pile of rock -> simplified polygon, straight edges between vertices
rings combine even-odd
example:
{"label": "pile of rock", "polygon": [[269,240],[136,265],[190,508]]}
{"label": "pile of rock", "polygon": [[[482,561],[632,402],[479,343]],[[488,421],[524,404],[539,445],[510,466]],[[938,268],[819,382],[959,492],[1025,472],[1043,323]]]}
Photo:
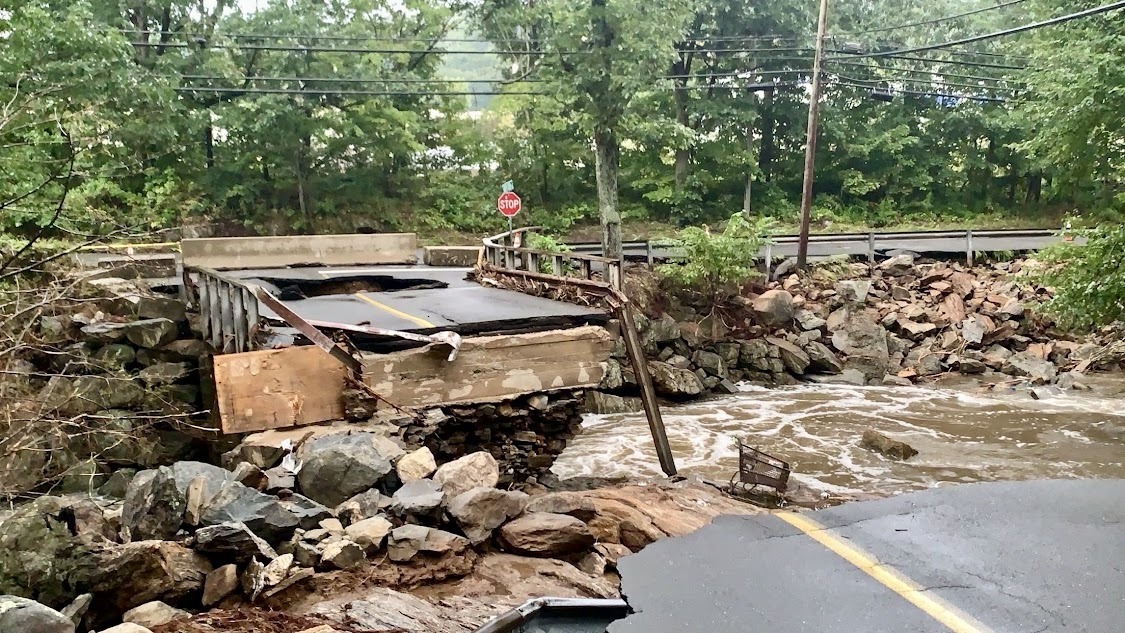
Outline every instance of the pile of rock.
{"label": "pile of rock", "polygon": [[48,489],[65,492],[90,491],[108,484],[119,487],[111,478],[113,471],[169,463],[185,457],[195,446],[192,438],[181,431],[201,407],[198,373],[200,360],[213,352],[210,347],[192,333],[183,302],[168,297],[131,295],[85,305],[68,316],[45,316],[38,322],[38,338],[51,343],[8,363],[4,391],[5,419],[41,428],[18,434],[19,450],[0,444],[0,451],[16,456],[0,466],[0,494],[20,494]]}
{"label": "pile of rock", "polygon": [[74,622],[103,627],[126,613],[125,621],[150,627],[187,614],[179,608],[196,609],[270,598],[318,573],[353,570],[368,564],[450,567],[466,574],[480,550],[498,549],[524,556],[561,558],[599,571],[633,546],[641,547],[662,535],[659,531],[642,539],[621,527],[622,508],[602,517],[591,500],[568,492],[531,497],[523,492],[496,488],[502,477],[497,460],[489,452],[475,452],[439,466],[429,448],[404,449],[392,430],[346,424],[281,432],[255,434],[224,456],[225,468],[191,460],[140,472],[129,482],[123,502],[96,496],[44,497],[21,508],[0,524],[0,593],[20,594],[71,613]]}
{"label": "pile of rock", "polygon": [[[901,254],[870,269],[864,264],[852,265],[853,279],[823,284],[793,274],[754,296],[741,298],[741,314],[705,314],[678,304],[656,318],[638,317],[636,325],[642,336],[657,392],[665,397],[685,399],[709,393],[731,393],[739,380],[768,385],[784,385],[811,379],[859,384],[905,384],[944,373],[981,374],[993,383],[1009,380],[1082,389],[1082,373],[1064,369],[1075,366],[1084,371],[1104,346],[1064,335],[1049,328],[1049,322],[1033,314],[1030,306],[1050,298],[1050,290],[1031,283],[1020,261],[967,268],[952,262],[917,262],[910,254]],[[616,351],[601,392],[588,395],[590,410],[601,413],[638,410],[638,400],[621,397],[636,388],[623,348]]]}

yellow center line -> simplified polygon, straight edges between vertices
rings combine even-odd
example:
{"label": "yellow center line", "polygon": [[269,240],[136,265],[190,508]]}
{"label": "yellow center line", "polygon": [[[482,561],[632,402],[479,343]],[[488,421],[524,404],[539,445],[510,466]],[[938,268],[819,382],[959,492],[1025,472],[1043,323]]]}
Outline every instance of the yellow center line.
{"label": "yellow center line", "polygon": [[834,553],[838,555],[942,624],[955,633],[990,633],[990,629],[938,598],[927,595],[919,584],[906,577],[890,566],[880,563],[872,556],[864,552],[843,538],[834,535],[824,526],[806,516],[791,512],[779,512],[774,515],[796,528]]}
{"label": "yellow center line", "polygon": [[433,323],[421,318],[401,311],[379,302],[367,296],[357,292],[354,296],[363,301],[392,315],[411,322],[420,327],[427,328],[432,328],[436,327]]}

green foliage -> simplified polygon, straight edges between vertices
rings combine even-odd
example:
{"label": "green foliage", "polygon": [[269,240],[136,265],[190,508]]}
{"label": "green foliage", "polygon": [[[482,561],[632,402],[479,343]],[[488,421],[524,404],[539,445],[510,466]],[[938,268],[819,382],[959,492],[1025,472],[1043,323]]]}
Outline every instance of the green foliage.
{"label": "green foliage", "polygon": [[757,257],[762,247],[767,243],[772,220],[761,217],[751,220],[741,213],[732,215],[722,233],[714,233],[707,227],[688,227],[680,232],[678,239],[671,241],[671,245],[683,249],[685,260],[681,263],[672,263],[659,266],[657,272],[673,284],[713,296],[736,292],[741,286],[760,275],[757,268]]}
{"label": "green foliage", "polygon": [[1056,295],[1045,306],[1046,310],[1056,318],[1062,326],[1078,330],[1087,330],[1125,318],[1125,265],[1125,225],[1116,224],[1078,231],[1076,235],[1087,239],[1084,246],[1065,243],[1042,252],[1038,257],[1049,266],[1041,281],[1055,288]]}
{"label": "green foliage", "polygon": [[[549,234],[541,233],[533,233],[528,237],[527,247],[536,250],[558,253],[570,252],[571,248],[563,241]],[[550,259],[544,258],[539,261],[539,272],[549,274],[553,272],[553,264]]]}

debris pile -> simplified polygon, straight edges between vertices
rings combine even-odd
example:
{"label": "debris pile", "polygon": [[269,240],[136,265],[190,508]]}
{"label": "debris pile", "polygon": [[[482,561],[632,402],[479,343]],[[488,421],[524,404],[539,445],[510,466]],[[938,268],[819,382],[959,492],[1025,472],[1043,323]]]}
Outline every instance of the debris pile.
{"label": "debris pile", "polygon": [[[709,393],[732,393],[740,380],[765,385],[789,385],[805,379],[865,385],[907,385],[946,373],[974,374],[989,383],[1024,383],[1082,390],[1086,371],[1112,368],[1125,360],[1125,351],[1113,346],[1125,333],[1125,324],[1111,327],[1084,339],[1057,331],[1033,307],[1051,297],[1050,289],[1034,285],[1024,264],[1018,261],[968,268],[949,262],[917,262],[910,254],[901,254],[879,264],[872,270],[865,264],[852,264],[849,279],[829,282],[791,275],[756,295],[737,298],[741,306],[735,311],[712,310],[707,306],[692,307],[675,303],[653,318],[638,316],[636,324],[644,342],[655,386],[662,396],[683,400]],[[638,410],[639,402],[627,397],[636,388],[623,348],[618,349],[599,393],[587,396],[592,412],[609,413]]]}

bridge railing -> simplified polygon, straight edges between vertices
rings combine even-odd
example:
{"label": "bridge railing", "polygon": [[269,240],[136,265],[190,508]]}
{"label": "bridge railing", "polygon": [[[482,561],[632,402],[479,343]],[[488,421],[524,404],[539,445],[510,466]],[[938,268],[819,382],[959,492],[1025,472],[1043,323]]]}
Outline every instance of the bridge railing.
{"label": "bridge railing", "polygon": [[254,350],[253,342],[261,323],[258,300],[255,294],[256,286],[206,267],[185,267],[183,275],[184,289],[190,302],[198,306],[202,319],[203,336],[218,353],[236,353]]}
{"label": "bridge railing", "polygon": [[620,289],[622,281],[622,267],[620,261],[602,256],[579,252],[548,251],[523,247],[526,238],[540,227],[524,227],[483,239],[482,267],[508,274],[546,281],[568,281],[574,283]]}

